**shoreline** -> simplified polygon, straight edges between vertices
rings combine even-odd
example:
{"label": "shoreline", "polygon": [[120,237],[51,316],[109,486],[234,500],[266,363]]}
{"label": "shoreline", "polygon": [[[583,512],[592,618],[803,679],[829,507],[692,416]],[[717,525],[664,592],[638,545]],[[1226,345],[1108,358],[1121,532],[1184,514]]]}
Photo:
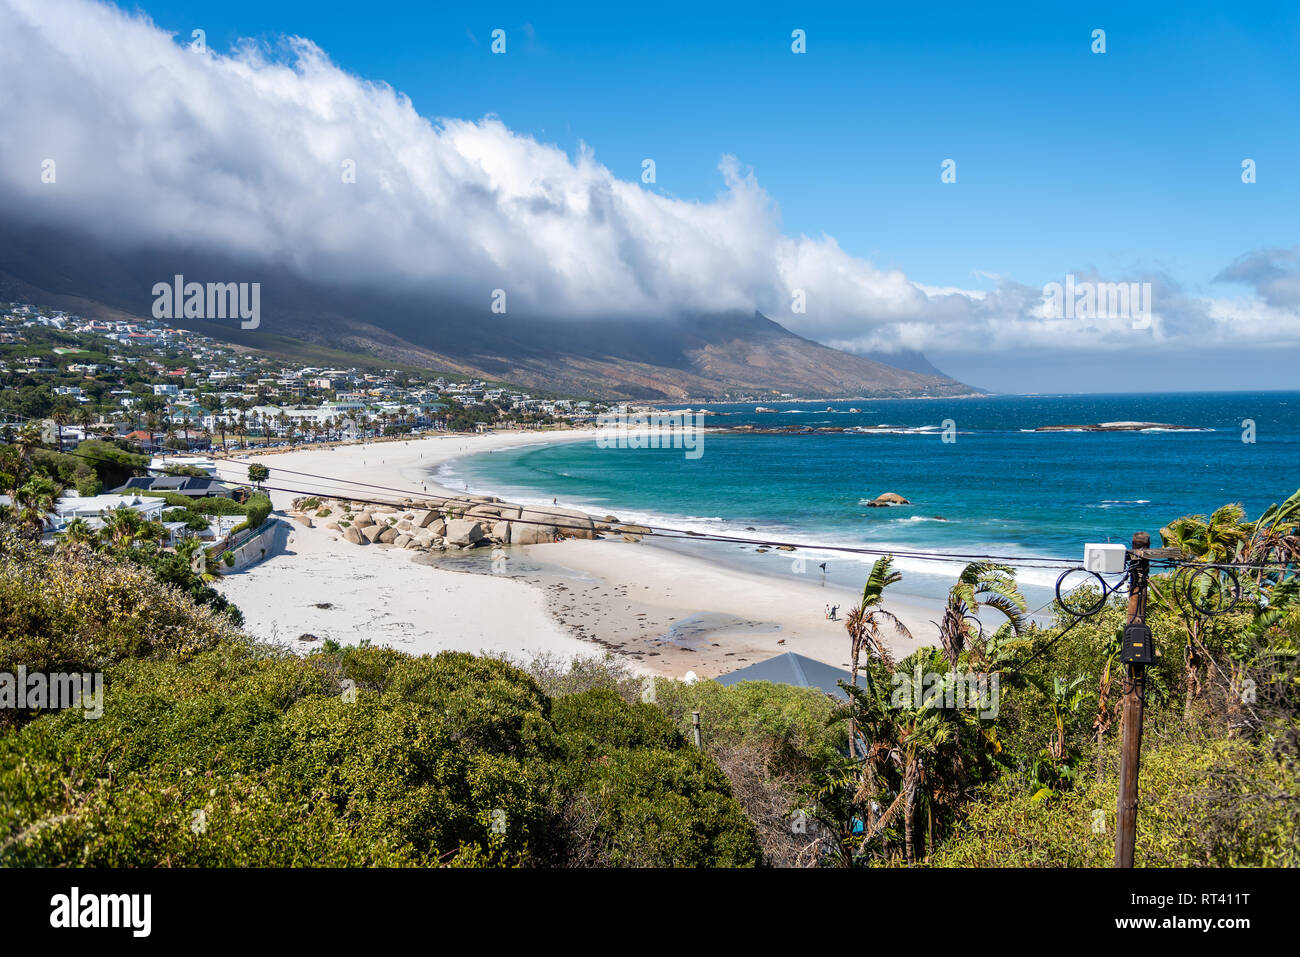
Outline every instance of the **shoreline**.
{"label": "shoreline", "polygon": [[[245,613],[247,630],[259,638],[282,641],[303,652],[315,642],[298,640],[302,634],[349,643],[365,640],[419,654],[451,649],[532,658],[543,654],[568,658],[611,653],[634,671],[681,678],[690,670],[707,679],[790,650],[841,668],[848,665],[849,640],[842,619],[858,596],[853,590],[822,582],[789,579],[628,536],[503,547],[504,559],[491,563],[487,549],[414,554],[388,545],[352,546],[327,529],[292,522],[281,546],[259,564],[224,578],[218,586]],[[483,494],[448,488],[432,476],[441,466],[466,456],[525,445],[591,439],[594,430],[566,430],[444,435],[258,453],[256,449],[218,462],[219,475],[242,479],[248,462],[264,463],[272,472],[267,487],[277,510],[287,511],[295,498],[311,495],[392,500],[407,496]],[[888,605],[919,637],[889,641],[897,655],[929,643],[934,604],[895,598]],[[826,620],[825,607],[834,603],[841,609],[837,621]]]}

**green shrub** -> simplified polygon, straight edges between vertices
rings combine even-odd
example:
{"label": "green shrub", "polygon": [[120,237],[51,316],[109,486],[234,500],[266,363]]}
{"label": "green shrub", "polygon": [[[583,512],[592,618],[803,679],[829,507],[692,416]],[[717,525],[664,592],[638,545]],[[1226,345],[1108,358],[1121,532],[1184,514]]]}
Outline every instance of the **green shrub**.
{"label": "green shrub", "polygon": [[553,717],[567,759],[560,779],[571,796],[565,806],[566,816],[592,831],[588,839],[569,851],[582,863],[610,866],[756,866],[762,859],[757,832],[731,794],[729,781],[713,761],[689,745],[660,709],[644,703],[628,704],[610,689],[596,689],[563,697],[554,702]]}
{"label": "green shrub", "polygon": [[195,513],[187,508],[174,508],[163,512],[162,518],[164,522],[185,522],[186,528],[192,531],[202,531],[208,528],[210,523],[208,517]]}
{"label": "green shrub", "polygon": [[[1144,737],[1134,862],[1140,867],[1294,867],[1300,865],[1295,835],[1300,829],[1300,770],[1277,759],[1264,748],[1239,738],[1207,738],[1179,729],[1171,733]],[[1071,866],[1113,867],[1118,756],[1113,740],[1106,752],[1106,774],[1085,774],[1078,787],[1049,800],[1036,800],[1011,777],[989,787],[969,808],[956,836],[939,846],[933,862],[939,866],[976,867]]]}
{"label": "green shrub", "polygon": [[[0,647],[30,664],[34,649],[57,647],[65,630],[103,604],[118,609],[116,644],[94,635],[43,662],[64,667],[92,658],[105,663],[104,716],[89,722],[79,712],[49,713],[0,734],[0,865],[139,867],[160,866],[551,865],[581,863],[691,865],[754,864],[759,858],[752,827],[737,807],[717,766],[688,745],[662,712],[603,691],[566,697],[556,707],[532,677],[505,661],[458,653],[416,658],[392,649],[330,645],[305,658],[250,642],[199,606],[112,555],[32,557],[30,548],[17,560],[6,551],[0,579],[0,609],[19,608],[19,619],[1,618]],[[38,572],[57,594],[37,597],[43,616],[10,599],[34,588]],[[141,601],[123,619],[117,583],[129,582]]]}
{"label": "green shrub", "polygon": [[233,529],[232,533],[255,529],[264,523],[272,511],[272,504],[269,497],[261,493],[255,493],[244,503],[246,517],[245,521]]}
{"label": "green shrub", "polygon": [[244,514],[248,511],[246,505],[225,497],[213,496],[193,500],[189,506],[191,510],[199,514],[208,515],[221,515]]}

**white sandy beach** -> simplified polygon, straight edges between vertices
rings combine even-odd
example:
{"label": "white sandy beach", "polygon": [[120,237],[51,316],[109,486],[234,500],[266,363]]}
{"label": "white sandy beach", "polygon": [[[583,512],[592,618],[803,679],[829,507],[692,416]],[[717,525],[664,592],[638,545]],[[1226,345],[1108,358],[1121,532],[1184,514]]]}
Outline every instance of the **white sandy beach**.
{"label": "white sandy beach", "polygon": [[[842,622],[825,619],[826,604],[849,608],[856,598],[848,590],[742,570],[645,542],[624,542],[620,536],[509,548],[503,575],[446,570],[431,555],[379,545],[353,546],[328,529],[289,523],[272,554],[255,566],[224,578],[219,588],[244,611],[248,631],[260,638],[286,641],[301,651],[312,647],[299,636],[353,643],[365,640],[419,654],[451,649],[531,658],[541,653],[568,657],[613,652],[636,670],[681,677],[689,670],[710,678],[788,650],[842,667],[848,663],[848,640]],[[591,430],[455,435],[248,455],[219,463],[222,477],[245,481],[247,462],[262,462],[272,471],[267,486],[277,509],[287,509],[297,496],[313,494],[392,501],[444,491],[428,477],[436,467],[458,456],[540,442],[595,440]],[[890,606],[919,636],[928,636],[935,611],[922,605],[898,602]],[[921,641],[894,645],[902,653]],[[487,562],[470,562],[486,572]]]}

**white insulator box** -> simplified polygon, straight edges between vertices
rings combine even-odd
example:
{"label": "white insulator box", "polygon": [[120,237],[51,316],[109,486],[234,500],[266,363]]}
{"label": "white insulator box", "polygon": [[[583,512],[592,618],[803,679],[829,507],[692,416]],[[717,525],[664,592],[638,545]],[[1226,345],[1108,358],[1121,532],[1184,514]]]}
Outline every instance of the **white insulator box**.
{"label": "white insulator box", "polygon": [[1123,572],[1125,568],[1127,549],[1123,544],[1109,544],[1087,543],[1084,550],[1084,567],[1087,571],[1102,574],[1111,574]]}

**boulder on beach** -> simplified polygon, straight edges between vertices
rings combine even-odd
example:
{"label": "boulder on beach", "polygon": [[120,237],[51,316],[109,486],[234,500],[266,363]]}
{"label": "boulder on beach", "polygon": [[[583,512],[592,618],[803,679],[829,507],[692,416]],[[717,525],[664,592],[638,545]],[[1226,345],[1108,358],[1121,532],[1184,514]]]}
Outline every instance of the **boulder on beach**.
{"label": "boulder on beach", "polygon": [[386,530],[383,526],[373,524],[361,529],[361,535],[370,543],[375,543]]}
{"label": "boulder on beach", "polygon": [[500,544],[510,544],[512,528],[512,523],[508,521],[503,520],[495,523],[492,528],[491,539]]}
{"label": "boulder on beach", "polygon": [[361,530],[354,525],[350,525],[349,527],[343,530],[343,539],[353,544],[361,544],[366,541],[361,534]]}
{"label": "boulder on beach", "polygon": [[400,532],[396,529],[391,527],[382,530],[377,537],[378,542],[386,544],[392,544],[399,538]]}
{"label": "boulder on beach", "polygon": [[518,519],[522,510],[521,507],[502,503],[475,505],[467,510],[464,517],[471,518],[496,520],[503,519]]}
{"label": "boulder on beach", "polygon": [[476,521],[461,519],[456,519],[447,523],[445,535],[447,542],[454,545],[465,546],[474,544],[485,537],[481,525]]}
{"label": "boulder on beach", "polygon": [[354,527],[363,528],[373,526],[375,522],[370,512],[364,511],[356,515],[352,522]]}
{"label": "boulder on beach", "polygon": [[522,509],[520,520],[524,522],[536,522],[551,526],[563,537],[570,538],[593,539],[597,536],[595,524],[591,517],[584,512],[577,510],[552,507],[543,509]]}
{"label": "boulder on beach", "polygon": [[415,528],[425,528],[436,522],[441,522],[439,513],[435,511],[430,510],[419,513],[412,521]]}
{"label": "boulder on beach", "polygon": [[531,545],[555,542],[559,536],[557,530],[554,526],[547,524],[518,523],[512,523],[510,535],[510,545]]}
{"label": "boulder on beach", "polygon": [[910,505],[910,501],[896,493],[888,492],[878,496],[867,504],[868,507],[886,507],[900,505]]}

